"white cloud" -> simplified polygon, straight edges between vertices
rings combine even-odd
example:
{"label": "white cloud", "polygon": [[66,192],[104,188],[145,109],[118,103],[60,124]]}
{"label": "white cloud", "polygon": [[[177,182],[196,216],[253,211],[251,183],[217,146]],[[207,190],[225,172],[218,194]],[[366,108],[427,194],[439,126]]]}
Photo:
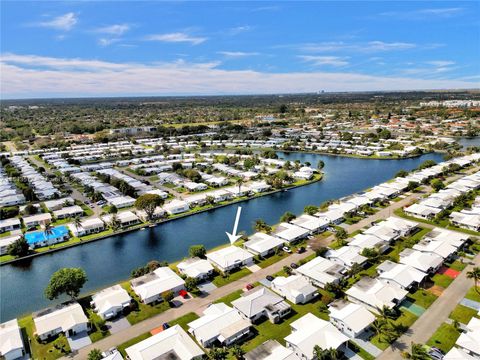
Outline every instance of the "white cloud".
{"label": "white cloud", "polygon": [[247,32],[253,29],[252,28],[252,27],[247,25],[246,26],[242,26],[234,27],[229,29],[228,32],[231,35],[236,35],[242,33]]}
{"label": "white cloud", "polygon": [[77,23],[78,19],[75,13],[70,12],[63,15],[61,15],[50,20],[36,23],[33,25],[37,26],[55,29],[59,30],[68,31],[72,29]]}
{"label": "white cloud", "polygon": [[452,65],[456,64],[455,63],[454,61],[436,60],[434,61],[428,61],[425,63],[436,67],[444,67]]}
{"label": "white cloud", "polygon": [[174,32],[176,33],[158,34],[154,34],[146,36],[144,40],[150,41],[173,42],[171,43],[184,42],[190,43],[196,45],[200,44],[206,41],[208,39],[205,37],[198,37],[192,36],[186,33],[180,32]]}
{"label": "white cloud", "polygon": [[374,41],[370,41],[365,43],[356,43],[334,42],[325,42],[309,44],[305,44],[299,47],[302,50],[308,52],[324,52],[341,51],[362,52],[366,53],[371,52],[377,52],[398,51],[412,49],[417,47],[417,45],[412,43],[402,42],[392,42]]}
{"label": "white cloud", "polygon": [[312,92],[320,90],[333,91],[400,90],[471,88],[479,87],[476,81],[435,79],[418,76],[376,76],[357,73],[316,71],[312,72],[300,71],[287,73],[273,72],[269,73],[249,70],[226,70],[218,67],[219,63],[206,63],[194,64],[183,61],[168,63],[140,64],[136,63],[116,63],[98,60],[70,59],[46,57],[32,55],[2,54],[0,68],[2,75],[2,98],[100,96],[165,95],[190,95],[290,93]]}
{"label": "white cloud", "polygon": [[98,44],[101,46],[108,46],[112,44],[116,43],[122,40],[123,39],[117,38],[99,38],[98,40]]}
{"label": "white cloud", "polygon": [[259,53],[257,52],[250,52],[232,51],[220,51],[217,53],[226,56],[224,57],[233,58],[239,58],[253,56],[259,55]]}
{"label": "white cloud", "polygon": [[125,33],[130,30],[130,25],[126,24],[113,24],[115,25],[111,25],[95,29],[95,32],[106,34],[119,36]]}
{"label": "white cloud", "polygon": [[344,57],[330,56],[316,56],[300,55],[299,58],[306,62],[308,62],[316,66],[328,65],[337,67],[340,66],[344,66],[349,64],[350,63],[346,60],[349,59]]}
{"label": "white cloud", "polygon": [[447,8],[433,8],[421,9],[409,11],[398,11],[384,12],[379,14],[380,16],[389,17],[393,17],[406,20],[422,20],[426,19],[428,20],[440,18],[449,18],[461,14],[464,10],[464,8],[458,7],[451,7]]}

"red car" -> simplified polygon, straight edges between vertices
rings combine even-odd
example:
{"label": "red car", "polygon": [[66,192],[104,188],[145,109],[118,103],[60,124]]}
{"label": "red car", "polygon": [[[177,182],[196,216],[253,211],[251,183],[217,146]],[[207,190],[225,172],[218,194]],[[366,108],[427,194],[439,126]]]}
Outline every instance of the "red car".
{"label": "red car", "polygon": [[250,290],[254,288],[254,285],[252,284],[247,284],[245,288],[248,290]]}

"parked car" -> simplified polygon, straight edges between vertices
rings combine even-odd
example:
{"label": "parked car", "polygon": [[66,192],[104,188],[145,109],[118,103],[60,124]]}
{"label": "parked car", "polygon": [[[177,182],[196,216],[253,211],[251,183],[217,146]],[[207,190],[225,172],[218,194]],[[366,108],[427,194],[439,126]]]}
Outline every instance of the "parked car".
{"label": "parked car", "polygon": [[301,247],[297,249],[297,253],[299,253],[300,254],[305,252],[306,251],[305,247],[301,246],[303,247]]}
{"label": "parked car", "polygon": [[290,266],[292,269],[297,269],[299,266],[295,263],[291,263]]}
{"label": "parked car", "polygon": [[252,284],[247,284],[245,288],[248,290],[250,290],[254,288],[254,285]]}
{"label": "parked car", "polygon": [[267,275],[266,278],[268,281],[273,281],[274,279],[274,277],[270,275]]}
{"label": "parked car", "polygon": [[284,246],[282,249],[283,251],[288,253],[292,253],[292,251],[288,246]]}
{"label": "parked car", "polygon": [[171,326],[166,322],[162,324],[163,331],[164,330],[165,330],[169,328]]}

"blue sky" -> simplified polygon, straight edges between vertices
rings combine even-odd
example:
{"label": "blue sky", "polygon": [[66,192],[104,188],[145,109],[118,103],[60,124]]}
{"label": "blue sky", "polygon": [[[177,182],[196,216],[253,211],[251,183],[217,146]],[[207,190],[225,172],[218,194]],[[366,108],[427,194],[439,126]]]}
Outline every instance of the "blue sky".
{"label": "blue sky", "polygon": [[255,2],[219,1],[215,2],[83,1],[1,1],[1,44],[2,98],[157,95],[234,94],[306,92],[322,90],[333,91],[394,90],[480,87],[480,6],[478,1],[365,1]]}

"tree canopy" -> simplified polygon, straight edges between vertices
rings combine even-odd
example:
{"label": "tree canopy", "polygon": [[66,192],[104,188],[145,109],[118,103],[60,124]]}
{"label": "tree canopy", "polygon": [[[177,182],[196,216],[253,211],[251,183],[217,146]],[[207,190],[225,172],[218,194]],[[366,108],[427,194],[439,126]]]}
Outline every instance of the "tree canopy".
{"label": "tree canopy", "polygon": [[62,268],[54,273],[51,277],[50,281],[48,285],[45,290],[45,296],[50,300],[57,299],[60,295],[65,294],[73,299],[75,299],[79,294],[81,289],[87,280],[86,274],[84,270],[80,268]]}

